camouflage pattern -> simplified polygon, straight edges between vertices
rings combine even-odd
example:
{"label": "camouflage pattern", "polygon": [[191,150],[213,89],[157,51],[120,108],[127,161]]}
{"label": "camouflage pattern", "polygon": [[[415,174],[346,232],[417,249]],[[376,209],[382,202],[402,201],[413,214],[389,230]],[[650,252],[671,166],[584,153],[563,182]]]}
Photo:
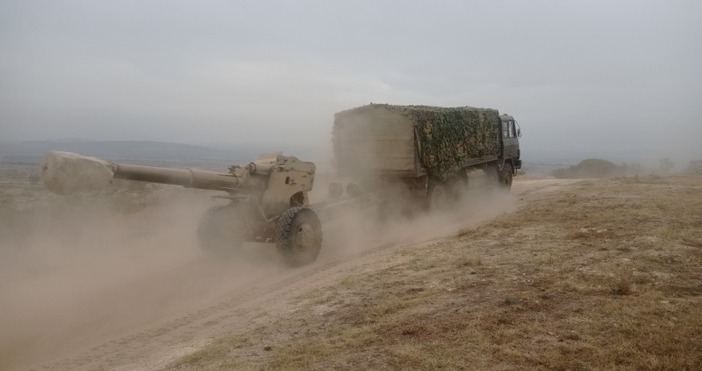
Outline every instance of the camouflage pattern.
{"label": "camouflage pattern", "polygon": [[341,118],[351,115],[362,115],[369,110],[381,107],[391,112],[397,113],[411,120],[414,124],[419,147],[419,161],[431,176],[444,180],[454,175],[463,168],[473,164],[476,159],[492,156],[496,158],[500,155],[501,147],[501,123],[498,111],[493,109],[465,107],[404,106],[381,104],[371,104],[340,112],[335,115],[335,123]]}

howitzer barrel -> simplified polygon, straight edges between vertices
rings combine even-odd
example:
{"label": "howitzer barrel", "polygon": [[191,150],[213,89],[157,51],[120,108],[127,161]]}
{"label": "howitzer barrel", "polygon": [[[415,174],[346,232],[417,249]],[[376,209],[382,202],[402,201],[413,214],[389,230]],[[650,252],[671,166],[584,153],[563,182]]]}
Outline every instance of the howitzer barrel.
{"label": "howitzer barrel", "polygon": [[239,185],[239,179],[230,174],[192,169],[167,168],[127,164],[120,164],[93,157],[85,156],[68,152],[53,151],[45,154],[42,160],[42,175],[44,182],[51,191],[61,194],[67,194],[84,191],[98,191],[108,186],[113,178],[178,185],[187,187],[214,190],[231,190]]}
{"label": "howitzer barrel", "polygon": [[164,168],[160,167],[137,165],[113,163],[114,169],[114,178],[157,183],[178,185],[191,188],[215,190],[224,190],[233,188],[237,186],[238,180],[230,174],[192,169]]}

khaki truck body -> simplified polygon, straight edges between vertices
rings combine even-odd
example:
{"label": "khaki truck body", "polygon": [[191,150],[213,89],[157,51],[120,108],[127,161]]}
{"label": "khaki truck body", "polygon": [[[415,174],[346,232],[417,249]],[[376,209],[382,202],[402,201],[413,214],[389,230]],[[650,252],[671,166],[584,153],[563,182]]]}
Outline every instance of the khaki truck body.
{"label": "khaki truck body", "polygon": [[421,194],[430,195],[432,188],[443,186],[453,187],[457,181],[467,181],[467,173],[478,168],[495,175],[501,185],[511,186],[512,177],[521,166],[519,146],[519,130],[513,117],[499,114],[496,109],[467,107],[404,106],[383,104],[371,104],[336,113],[333,130],[333,142],[336,165],[340,175],[358,179],[380,179],[403,181]]}

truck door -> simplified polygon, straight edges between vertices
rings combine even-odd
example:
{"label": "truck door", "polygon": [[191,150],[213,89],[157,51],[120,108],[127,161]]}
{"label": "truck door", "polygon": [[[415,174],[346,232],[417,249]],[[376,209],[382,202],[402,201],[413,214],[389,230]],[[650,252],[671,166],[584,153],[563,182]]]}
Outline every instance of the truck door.
{"label": "truck door", "polygon": [[501,115],[503,139],[503,157],[506,161],[511,160],[512,164],[516,165],[520,155],[518,134],[516,123],[513,117],[506,115]]}

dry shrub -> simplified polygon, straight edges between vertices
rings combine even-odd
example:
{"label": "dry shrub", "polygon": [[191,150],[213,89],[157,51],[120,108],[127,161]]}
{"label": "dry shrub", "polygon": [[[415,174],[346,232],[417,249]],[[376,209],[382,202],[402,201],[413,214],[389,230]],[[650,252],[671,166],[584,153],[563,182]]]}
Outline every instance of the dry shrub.
{"label": "dry shrub", "polygon": [[627,277],[620,277],[620,278],[616,280],[615,284],[612,290],[612,293],[616,295],[628,295],[632,294],[632,289],[633,291],[631,280]]}
{"label": "dry shrub", "polygon": [[[696,226],[702,213],[702,196],[702,177],[643,177],[634,183],[622,178],[576,183],[559,192],[538,197],[513,214],[478,228],[466,229],[455,238],[399,248],[395,254],[413,257],[382,269],[368,270],[331,282],[319,292],[335,310],[324,316],[316,315],[312,307],[272,319],[265,328],[256,332],[244,331],[237,335],[252,338],[252,346],[233,351],[229,347],[213,359],[179,365],[183,369],[215,368],[235,362],[239,368],[258,369],[470,369],[534,369],[539,370],[638,369],[702,370],[702,275],[702,252],[697,243],[702,240],[702,230]],[[279,341],[270,352],[256,358],[246,356],[274,339]],[[511,227],[506,237],[505,224]],[[345,293],[336,290],[342,284]],[[282,338],[280,334],[296,334]]]}
{"label": "dry shrub", "polygon": [[641,166],[637,164],[625,164],[617,165],[607,160],[601,159],[586,159],[575,165],[569,167],[555,170],[551,174],[557,178],[599,178],[621,176],[639,175],[643,171]]}

